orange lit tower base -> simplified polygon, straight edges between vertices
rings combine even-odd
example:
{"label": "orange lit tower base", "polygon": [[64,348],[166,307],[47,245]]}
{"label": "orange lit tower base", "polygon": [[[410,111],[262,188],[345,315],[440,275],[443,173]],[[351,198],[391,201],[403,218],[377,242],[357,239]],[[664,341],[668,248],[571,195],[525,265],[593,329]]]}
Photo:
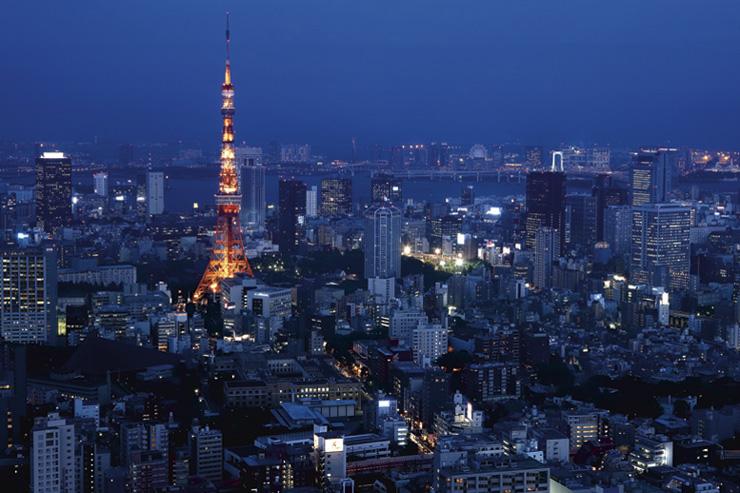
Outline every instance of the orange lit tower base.
{"label": "orange lit tower base", "polygon": [[219,191],[215,196],[217,209],[217,222],[214,234],[214,243],[209,263],[193,296],[193,301],[197,303],[205,302],[208,294],[219,293],[221,281],[239,274],[247,274],[250,278],[253,274],[245,254],[242,231],[239,218],[241,199],[235,160],[233,120],[234,112],[234,90],[231,79],[229,48],[230,48],[230,34],[227,15],[226,42],[227,53],[224,80],[222,87],[222,109],[223,123],[222,144],[220,158]]}

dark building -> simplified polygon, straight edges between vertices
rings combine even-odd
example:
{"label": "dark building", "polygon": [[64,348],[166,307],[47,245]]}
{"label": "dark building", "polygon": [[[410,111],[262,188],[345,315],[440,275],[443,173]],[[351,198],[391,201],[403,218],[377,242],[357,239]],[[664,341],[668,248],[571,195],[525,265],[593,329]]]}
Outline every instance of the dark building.
{"label": "dark building", "polygon": [[610,206],[623,205],[627,205],[627,190],[614,185],[611,175],[602,174],[597,176],[595,184],[592,193],[595,200],[596,214],[596,241],[605,241],[604,224],[605,210]]}
{"label": "dark building", "polygon": [[472,185],[464,186],[461,192],[461,206],[470,206],[474,205],[475,201],[475,196],[474,187]]}
{"label": "dark building", "polygon": [[436,168],[443,168],[448,166],[450,157],[450,146],[445,142],[438,143],[434,142],[429,145],[428,161],[429,166]]}
{"label": "dark building", "polygon": [[296,252],[298,248],[300,240],[306,213],[306,193],[307,189],[306,184],[298,180],[292,179],[282,179],[279,181],[278,214],[278,243],[280,252],[284,254],[290,254]]}
{"label": "dark building", "polygon": [[566,245],[570,248],[575,248],[590,249],[596,241],[596,200],[592,195],[580,194],[574,194],[566,196]]}
{"label": "dark building", "polygon": [[421,397],[421,416],[424,426],[430,428],[433,426],[434,416],[441,411],[448,407],[450,400],[450,376],[446,372],[435,369],[427,369],[423,377]]}
{"label": "dark building", "polygon": [[468,365],[463,372],[463,385],[466,395],[479,402],[490,402],[509,399],[515,399],[519,397],[521,392],[521,384],[519,376],[519,368],[517,364],[489,362]]}
{"label": "dark building", "polygon": [[36,161],[36,215],[38,224],[47,234],[70,224],[72,220],[72,194],[71,159],[60,152],[44,152]]}
{"label": "dark building", "polygon": [[120,166],[124,166],[128,165],[133,162],[135,157],[134,154],[134,146],[130,144],[122,144],[119,148],[118,162]]}
{"label": "dark building", "polygon": [[565,212],[566,178],[565,172],[532,172],[527,175],[526,188],[526,209],[527,207],[525,226],[527,248],[533,249],[535,245],[535,236],[538,230],[544,226],[559,230],[561,249],[565,242]]}
{"label": "dark building", "polygon": [[462,231],[462,218],[461,216],[449,214],[445,216],[432,219],[431,224],[430,247],[434,249],[443,247],[443,238],[448,237],[453,241],[456,241],[457,234]]}
{"label": "dark building", "polygon": [[402,191],[401,180],[390,174],[383,174],[381,173],[373,176],[371,180],[371,199],[373,203],[379,203],[390,202],[396,205],[400,204],[402,200]]}
{"label": "dark building", "polygon": [[350,215],[352,212],[352,183],[351,179],[343,178],[334,178],[330,179],[323,179],[321,182],[321,203],[320,210],[322,215],[332,217]]}

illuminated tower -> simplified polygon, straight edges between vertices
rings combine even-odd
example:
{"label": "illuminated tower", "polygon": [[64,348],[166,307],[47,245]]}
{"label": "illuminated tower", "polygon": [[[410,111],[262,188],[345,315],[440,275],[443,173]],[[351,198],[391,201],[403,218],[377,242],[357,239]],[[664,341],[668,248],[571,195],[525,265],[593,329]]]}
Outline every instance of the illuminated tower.
{"label": "illuminated tower", "polygon": [[214,234],[214,244],[209,263],[193,297],[194,302],[202,302],[207,293],[217,293],[220,288],[220,282],[224,279],[232,277],[239,273],[245,273],[251,277],[253,275],[245,253],[239,215],[241,199],[238,176],[235,159],[233,120],[234,110],[234,89],[231,82],[230,59],[230,34],[227,14],[226,39],[226,60],[224,81],[222,85],[222,104],[221,111],[223,118],[222,144],[220,158],[219,190],[215,197],[217,209],[217,222]]}

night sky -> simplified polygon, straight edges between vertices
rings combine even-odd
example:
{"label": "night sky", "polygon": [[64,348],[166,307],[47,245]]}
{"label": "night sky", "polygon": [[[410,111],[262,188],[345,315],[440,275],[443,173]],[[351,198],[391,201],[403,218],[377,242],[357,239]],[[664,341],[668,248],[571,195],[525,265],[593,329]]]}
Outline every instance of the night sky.
{"label": "night sky", "polygon": [[617,145],[671,144],[740,148],[740,3],[736,0],[365,0],[51,0],[33,1],[7,0],[0,11],[0,139],[89,139],[96,135],[114,142],[147,142],[183,139],[216,147],[219,136],[219,87],[223,69],[224,12],[231,11],[237,139],[252,142],[310,143],[326,151],[346,151],[353,135],[363,144],[442,140],[461,143],[518,141],[531,144],[607,142]]}

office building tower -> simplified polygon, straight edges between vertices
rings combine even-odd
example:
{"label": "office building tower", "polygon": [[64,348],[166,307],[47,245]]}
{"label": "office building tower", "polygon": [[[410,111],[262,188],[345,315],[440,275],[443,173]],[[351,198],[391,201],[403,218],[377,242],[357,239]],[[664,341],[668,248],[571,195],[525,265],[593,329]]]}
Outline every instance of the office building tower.
{"label": "office building tower", "polygon": [[308,188],[306,192],[306,217],[310,218],[314,218],[318,216],[318,189],[315,185]]}
{"label": "office building tower", "polygon": [[552,171],[548,172],[532,172],[527,175],[526,186],[526,217],[525,221],[526,247],[532,250],[535,246],[535,235],[540,228],[547,227],[557,230],[560,234],[559,246],[564,248],[565,238],[565,212],[566,176],[564,172]]}
{"label": "office building tower", "polygon": [[220,431],[207,427],[200,427],[196,425],[192,429],[190,435],[190,441],[192,468],[193,474],[201,478],[213,481],[221,481],[223,474],[223,454],[222,435]]}
{"label": "office building tower", "polygon": [[449,165],[450,155],[450,146],[445,142],[438,143],[434,142],[429,145],[428,156],[428,165],[433,168],[444,168]]}
{"label": "office building tower", "polygon": [[667,152],[656,150],[642,150],[633,159],[630,172],[630,183],[631,205],[637,206],[654,203],[663,203],[667,201],[668,195],[671,191],[671,173],[669,156]]}
{"label": "office building tower", "polygon": [[399,210],[392,206],[380,206],[371,209],[366,216],[365,225],[364,249],[365,259],[365,278],[380,278],[384,279],[401,277],[401,215]]}
{"label": "office building tower", "polygon": [[566,244],[569,248],[590,250],[596,241],[596,200],[592,195],[580,194],[571,194],[566,197],[566,212],[565,216],[566,234]]}
{"label": "office building tower", "polygon": [[670,204],[649,204],[632,208],[632,248],[630,272],[630,279],[633,284],[644,284],[654,287],[663,287],[669,290],[680,290],[689,288],[691,210],[687,207]]}
{"label": "office building tower", "polygon": [[555,261],[559,258],[561,249],[560,244],[560,234],[558,230],[548,227],[542,227],[537,232],[535,236],[535,248],[533,285],[541,289],[547,289],[552,287],[553,265]]}
{"label": "office building tower", "polygon": [[[431,219],[430,247],[434,253],[441,253],[452,254],[452,251],[442,252],[444,246],[446,242],[450,245],[454,244],[457,240],[458,234],[462,232],[462,216],[455,214],[450,214]],[[436,252],[438,248],[441,252]]]}
{"label": "office building tower", "polygon": [[32,431],[31,472],[31,490],[35,493],[76,493],[82,490],[80,479],[82,475],[82,462],[80,458],[80,449],[75,436],[75,427],[73,423],[68,422],[57,413],[50,413],[46,418],[37,418]]}
{"label": "office building tower", "polygon": [[302,145],[284,145],[280,146],[280,161],[283,163],[307,163],[311,161],[311,148],[307,143]]}
{"label": "office building tower", "polygon": [[603,240],[607,242],[613,255],[618,256],[624,256],[629,254],[631,250],[632,232],[632,210],[630,206],[626,205],[613,205],[606,208],[603,212]]}
{"label": "office building tower", "polygon": [[437,359],[448,352],[448,329],[439,324],[422,324],[412,331],[412,345],[411,345],[414,361],[418,365],[425,368],[434,365]]}
{"label": "office building tower", "polygon": [[230,59],[230,31],[227,15],[226,38],[226,57],[224,79],[221,88],[222,103],[221,108],[222,124],[219,180],[218,191],[214,196],[217,210],[217,221],[214,233],[213,246],[208,264],[192,298],[195,303],[202,303],[208,300],[207,296],[214,296],[218,294],[223,280],[242,274],[252,277],[252,271],[245,253],[243,233],[241,225],[241,206],[242,200],[240,192],[239,174],[234,147],[234,116],[235,112],[234,97],[234,87],[232,83]]}
{"label": "office building tower", "polygon": [[628,203],[627,196],[627,190],[616,186],[613,183],[611,175],[603,174],[597,176],[592,192],[596,202],[596,241],[605,241],[604,224],[604,217],[605,211],[608,207],[625,205]]}
{"label": "office building tower", "polygon": [[529,170],[535,170],[541,168],[542,165],[543,153],[542,147],[538,146],[528,146],[525,151],[525,162]]}
{"label": "office building tower", "polygon": [[291,254],[297,252],[302,236],[305,223],[307,200],[306,202],[307,191],[306,184],[298,180],[292,179],[280,179],[278,189],[278,244],[280,252],[284,254]]}
{"label": "office building tower", "polygon": [[371,180],[371,201],[375,204],[381,204],[389,201],[391,204],[398,205],[402,202],[402,184],[400,179],[390,174],[381,173],[373,176]]}
{"label": "office building tower", "polygon": [[0,251],[0,259],[2,263],[2,276],[0,280],[0,332],[5,341],[17,343],[42,343],[51,342],[56,335],[57,329],[56,307],[57,273],[56,254],[50,249],[35,249],[5,248]]}
{"label": "office building tower", "polygon": [[241,166],[242,205],[242,225],[248,231],[262,231],[265,227],[266,201],[265,194],[265,167],[258,161],[250,159],[247,164]]}
{"label": "office building tower", "polygon": [[475,201],[475,195],[474,188],[471,184],[467,186],[463,187],[461,194],[461,206],[465,207],[474,205]]}
{"label": "office building tower", "polygon": [[331,217],[351,215],[352,210],[352,183],[351,179],[343,178],[333,178],[331,179],[323,179],[321,182],[321,215]]}
{"label": "office building tower", "polygon": [[46,233],[52,233],[71,223],[72,219],[72,194],[71,159],[60,152],[44,152],[36,161],[36,211],[37,223]]}
{"label": "office building tower", "polygon": [[479,402],[492,402],[519,398],[521,394],[521,380],[519,372],[519,365],[515,363],[487,362],[468,365],[464,370],[462,378],[465,395]]}
{"label": "office building tower", "polygon": [[164,172],[158,172],[150,171],[147,173],[146,194],[147,211],[149,215],[158,215],[164,213]]}
{"label": "office building tower", "polygon": [[104,197],[108,197],[109,183],[109,178],[107,172],[98,172],[93,175],[94,183],[94,193],[99,196]]}

